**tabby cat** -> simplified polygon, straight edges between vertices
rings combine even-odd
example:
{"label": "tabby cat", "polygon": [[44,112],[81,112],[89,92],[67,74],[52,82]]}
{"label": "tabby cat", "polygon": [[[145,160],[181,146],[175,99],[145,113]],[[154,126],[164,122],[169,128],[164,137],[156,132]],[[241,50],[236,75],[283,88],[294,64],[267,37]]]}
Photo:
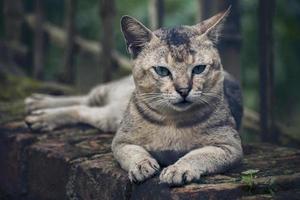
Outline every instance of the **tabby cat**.
{"label": "tabby cat", "polygon": [[163,28],[152,32],[140,22],[129,16],[124,16],[121,20],[121,28],[129,51],[133,59],[132,75],[114,82],[99,86],[92,90],[89,95],[74,97],[56,97],[38,94],[33,95],[25,100],[29,114],[26,118],[27,124],[34,130],[40,130],[49,131],[66,124],[85,123],[89,124],[105,131],[117,131],[112,143],[112,150],[116,159],[124,170],[128,171],[130,181],[142,182],[160,172],[160,182],[172,185],[180,185],[199,180],[202,175],[222,172],[239,162],[243,156],[240,138],[238,131],[241,123],[242,113],[241,93],[239,85],[230,75],[223,70],[216,44],[225,19],[229,12],[229,9],[193,26],[182,26],[171,28]]}

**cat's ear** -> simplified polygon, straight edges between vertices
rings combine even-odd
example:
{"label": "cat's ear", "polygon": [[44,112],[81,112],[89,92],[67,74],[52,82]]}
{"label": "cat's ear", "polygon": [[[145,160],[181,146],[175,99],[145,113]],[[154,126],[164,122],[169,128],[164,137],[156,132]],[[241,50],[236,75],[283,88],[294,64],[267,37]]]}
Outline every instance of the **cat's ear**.
{"label": "cat's ear", "polygon": [[143,47],[155,37],[156,37],[153,33],[140,22],[134,18],[129,16],[123,16],[121,19],[121,29],[125,39],[128,51],[135,57],[139,54]]}
{"label": "cat's ear", "polygon": [[201,35],[205,35],[211,40],[216,43],[217,42],[222,30],[227,17],[229,15],[231,8],[231,6],[226,10],[217,14],[210,18],[205,20],[198,24],[194,26],[198,31]]}

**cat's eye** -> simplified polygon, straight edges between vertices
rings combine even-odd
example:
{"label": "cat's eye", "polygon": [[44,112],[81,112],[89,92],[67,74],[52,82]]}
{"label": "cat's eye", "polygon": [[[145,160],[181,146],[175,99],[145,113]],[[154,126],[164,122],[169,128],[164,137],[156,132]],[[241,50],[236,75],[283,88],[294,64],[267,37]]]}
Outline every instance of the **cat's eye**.
{"label": "cat's eye", "polygon": [[197,65],[193,68],[192,73],[193,74],[200,74],[205,70],[206,66],[207,65]]}
{"label": "cat's eye", "polygon": [[165,67],[161,66],[155,66],[154,69],[157,74],[162,77],[165,77],[170,75],[170,71]]}

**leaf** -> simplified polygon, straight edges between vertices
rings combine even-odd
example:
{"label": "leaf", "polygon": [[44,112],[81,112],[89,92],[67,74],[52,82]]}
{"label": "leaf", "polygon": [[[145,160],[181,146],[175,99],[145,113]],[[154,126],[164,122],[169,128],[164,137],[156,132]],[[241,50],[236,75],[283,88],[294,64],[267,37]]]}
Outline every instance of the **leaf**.
{"label": "leaf", "polygon": [[261,170],[255,169],[251,169],[244,171],[240,174],[245,175],[252,175],[256,174]]}

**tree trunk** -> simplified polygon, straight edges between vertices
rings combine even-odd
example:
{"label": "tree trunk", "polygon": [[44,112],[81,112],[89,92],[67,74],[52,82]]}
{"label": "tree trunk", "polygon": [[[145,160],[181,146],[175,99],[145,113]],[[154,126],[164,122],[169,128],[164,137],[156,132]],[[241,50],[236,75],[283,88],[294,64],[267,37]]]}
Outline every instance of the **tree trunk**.
{"label": "tree trunk", "polygon": [[273,61],[274,57],[273,48],[273,18],[275,7],[275,1],[271,0],[260,0],[259,3],[259,41],[258,45],[259,49],[260,67],[259,65],[260,77],[260,117],[262,136],[262,141],[267,142],[277,142],[278,138],[274,128],[274,115],[273,111],[274,103],[274,76]]}
{"label": "tree trunk", "polygon": [[114,0],[100,0],[100,14],[102,25],[102,34],[101,42],[103,49],[102,48],[102,53],[100,57],[101,59],[100,63],[101,63],[102,80],[103,82],[107,82],[111,80],[112,78],[112,72],[117,69],[116,68],[113,62],[113,57],[112,53],[114,48],[114,30],[115,12],[116,12],[115,8],[115,4]]}
{"label": "tree trunk", "polygon": [[153,30],[155,30],[159,28],[163,25],[164,15],[164,0],[149,0],[149,14],[150,28]]}
{"label": "tree trunk", "polygon": [[65,18],[66,38],[66,43],[64,59],[64,63],[63,80],[65,83],[74,84],[75,74],[74,58],[76,49],[75,48],[75,38],[76,34],[75,25],[75,20],[76,10],[77,0],[65,0],[65,11],[66,15]]}
{"label": "tree trunk", "polygon": [[34,30],[34,68],[33,75],[34,73],[34,78],[39,79],[43,79],[44,74],[45,54],[44,49],[45,51],[45,35],[43,30],[44,14],[43,1],[41,0],[36,0],[35,2],[36,22],[36,26]]}

